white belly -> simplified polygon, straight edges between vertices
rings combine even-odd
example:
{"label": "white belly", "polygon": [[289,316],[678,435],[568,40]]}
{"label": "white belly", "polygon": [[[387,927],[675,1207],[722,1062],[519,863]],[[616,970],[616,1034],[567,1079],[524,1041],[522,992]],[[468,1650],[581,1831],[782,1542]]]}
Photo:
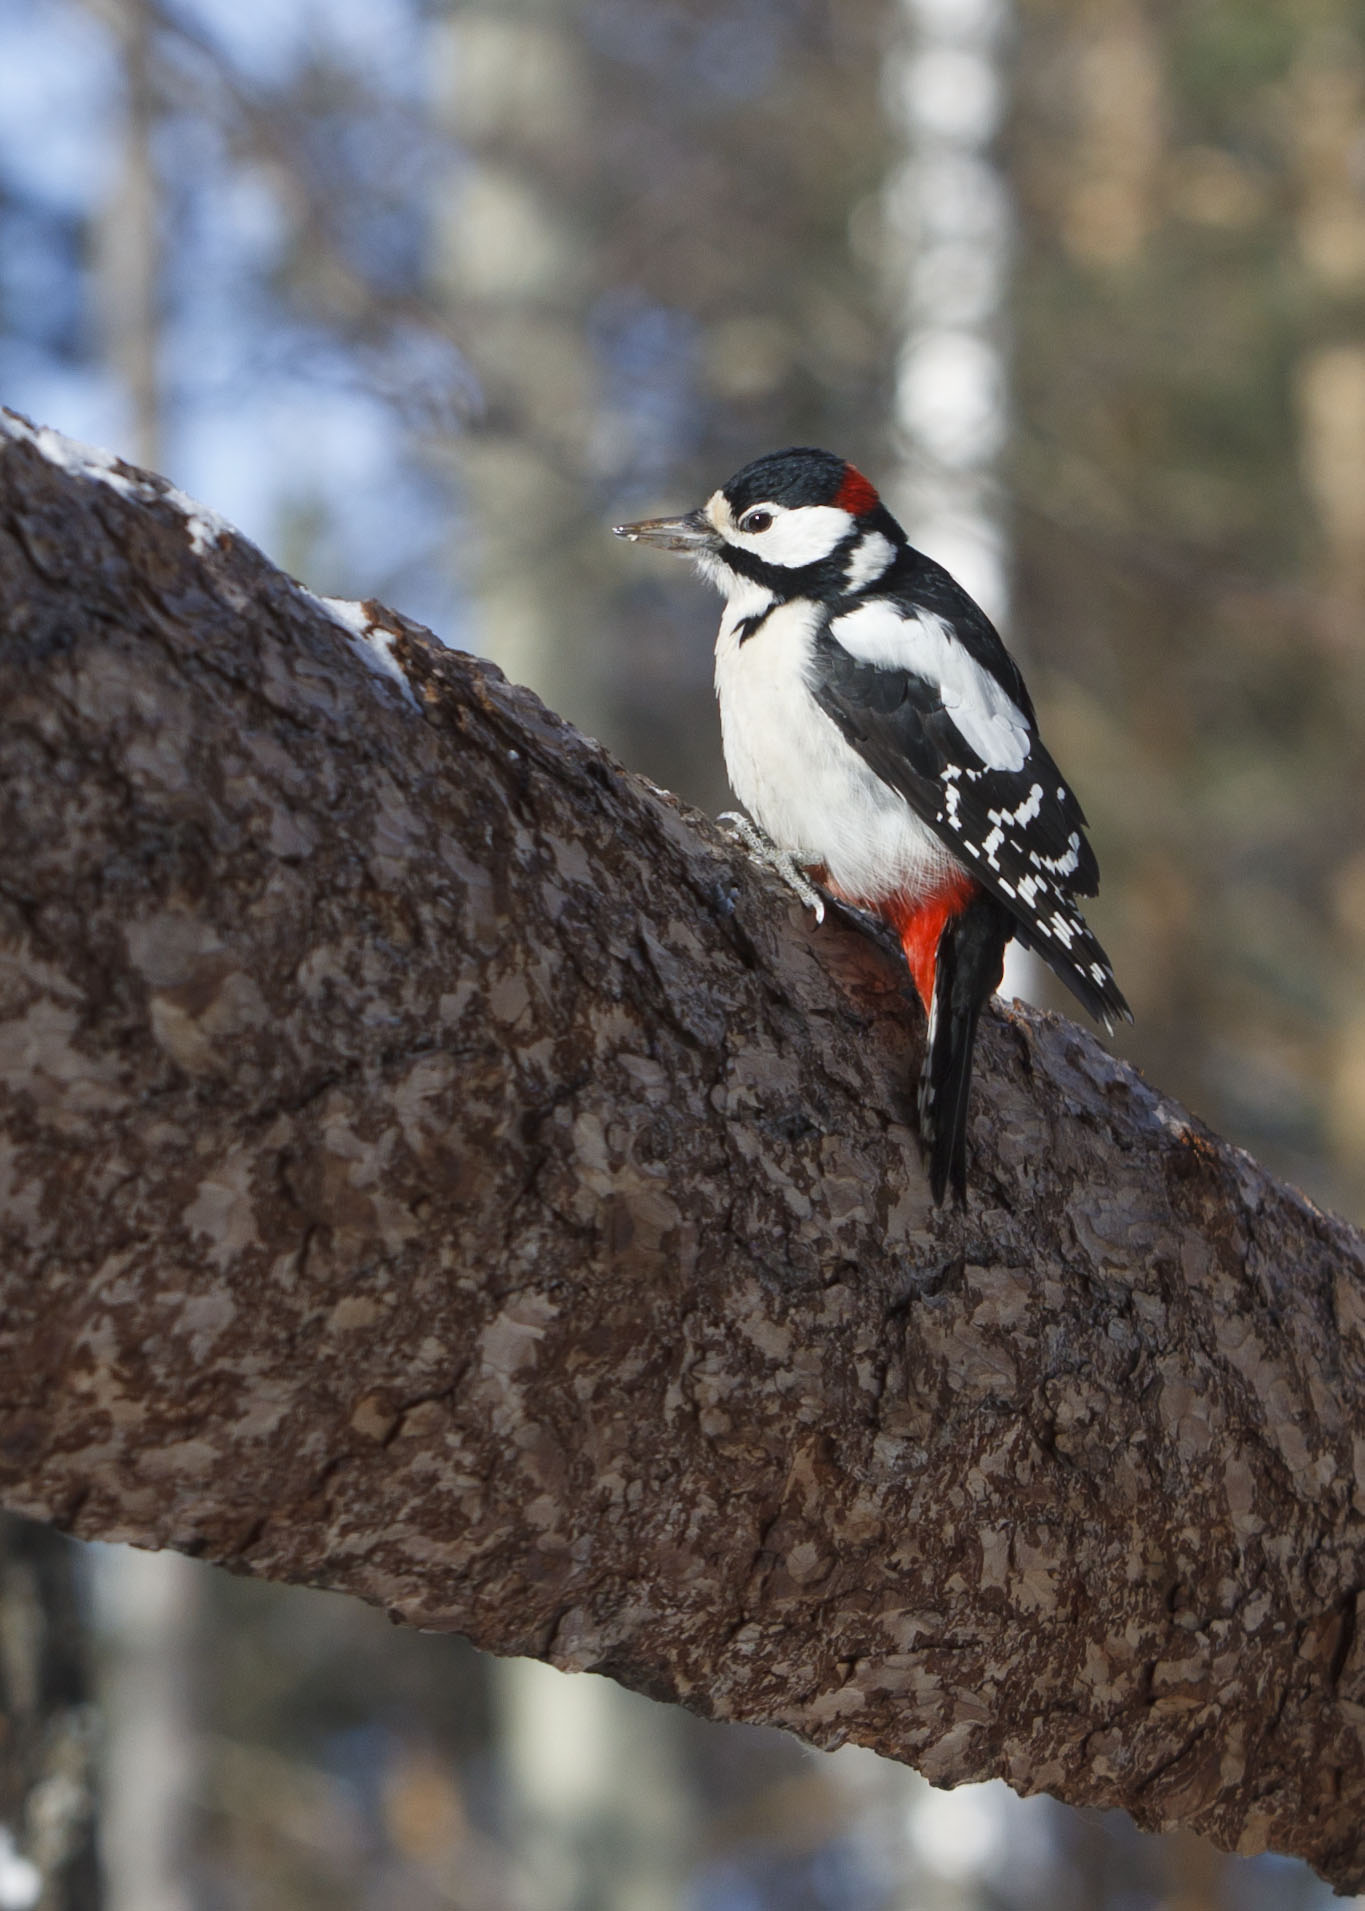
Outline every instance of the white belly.
{"label": "white belly", "polygon": [[715,679],[727,771],[736,796],[774,842],[806,864],[824,864],[833,885],[851,898],[873,900],[897,893],[923,895],[958,865],[902,797],[875,775],[816,703],[806,682],[819,610],[807,599],[778,607],[744,643],[738,640],[736,625],[753,604],[737,600],[728,605],[717,642]]}

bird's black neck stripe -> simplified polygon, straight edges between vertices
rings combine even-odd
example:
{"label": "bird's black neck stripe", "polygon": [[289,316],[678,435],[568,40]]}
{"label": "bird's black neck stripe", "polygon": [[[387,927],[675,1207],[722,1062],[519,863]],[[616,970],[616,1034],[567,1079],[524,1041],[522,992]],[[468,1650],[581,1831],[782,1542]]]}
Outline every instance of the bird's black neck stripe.
{"label": "bird's black neck stripe", "polygon": [[857,532],[852,532],[825,557],[803,566],[788,566],[769,563],[743,548],[731,545],[724,548],[721,554],[724,563],[729,570],[770,592],[777,601],[789,601],[799,596],[826,599],[839,595],[844,584],[844,567],[848,554],[857,540]]}
{"label": "bird's black neck stripe", "polygon": [[774,601],[763,609],[741,619],[735,626],[737,645],[741,646],[758,632],[778,607],[778,603]]}

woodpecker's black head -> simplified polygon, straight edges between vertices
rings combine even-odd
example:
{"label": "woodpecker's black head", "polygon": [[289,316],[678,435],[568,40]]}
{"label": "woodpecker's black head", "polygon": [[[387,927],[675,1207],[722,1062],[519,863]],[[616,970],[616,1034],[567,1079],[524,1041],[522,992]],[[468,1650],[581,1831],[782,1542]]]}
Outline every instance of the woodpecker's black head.
{"label": "woodpecker's black head", "polygon": [[728,595],[746,580],[762,585],[779,598],[806,595],[833,598],[854,594],[883,576],[905,544],[904,536],[868,480],[852,465],[825,450],[793,446],[761,457],[739,471],[699,509],[682,517],[617,526],[615,534],[686,554]]}
{"label": "woodpecker's black head", "polygon": [[764,504],[774,503],[786,510],[835,505],[856,517],[876,509],[880,498],[872,485],[856,469],[834,454],[811,447],[792,447],[762,456],[743,468],[722,487],[721,493],[737,518]]}

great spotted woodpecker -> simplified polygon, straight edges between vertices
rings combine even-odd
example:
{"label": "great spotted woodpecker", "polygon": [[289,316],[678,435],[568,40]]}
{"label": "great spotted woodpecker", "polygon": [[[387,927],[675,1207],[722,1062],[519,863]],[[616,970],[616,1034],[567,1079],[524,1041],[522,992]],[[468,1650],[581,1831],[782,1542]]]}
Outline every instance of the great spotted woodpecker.
{"label": "great spotted woodpecker", "polygon": [[1018,668],[984,613],[935,561],[913,548],[869,481],[841,458],[798,446],[757,459],[686,516],[616,526],[617,535],[687,555],[727,598],[716,646],[715,680],[729,780],[799,890],[818,902],[802,871],[837,897],[888,922],[899,938],[929,1024],[917,1106],[934,1199],[941,1203],[948,1188],[965,1204],[967,1108],[974,1041],[980,1012],[999,982],[1010,936],[1037,952],[1106,1029],[1130,1013],[1103,951],[1074,900],[1097,893],[1098,871],[1081,808],[1038,736],[1034,711]]}

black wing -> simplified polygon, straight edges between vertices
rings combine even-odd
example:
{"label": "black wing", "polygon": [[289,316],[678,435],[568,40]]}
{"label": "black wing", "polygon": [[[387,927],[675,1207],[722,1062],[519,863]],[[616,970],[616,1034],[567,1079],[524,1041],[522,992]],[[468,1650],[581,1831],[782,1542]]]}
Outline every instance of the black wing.
{"label": "black wing", "polygon": [[971,746],[945,706],[939,686],[915,671],[866,662],[846,651],[826,625],[816,637],[811,689],[818,703],[876,774],[905,799],[950,851],[1010,912],[1017,937],[1041,956],[1095,1018],[1111,1028],[1118,1017],[1132,1019],[1104,951],[1075,906],[1074,896],[1097,893],[1098,865],[1084,834],[1084,813],[1036,733],[1026,695],[1015,700],[1029,721],[1030,746],[1019,771],[990,768]]}

